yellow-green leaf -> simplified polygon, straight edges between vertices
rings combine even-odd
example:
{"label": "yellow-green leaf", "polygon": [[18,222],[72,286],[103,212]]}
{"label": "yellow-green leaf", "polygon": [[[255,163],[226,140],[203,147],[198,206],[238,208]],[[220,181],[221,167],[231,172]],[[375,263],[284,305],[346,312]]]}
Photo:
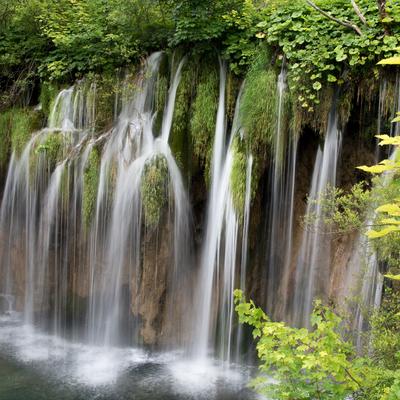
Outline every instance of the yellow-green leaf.
{"label": "yellow-green leaf", "polygon": [[376,209],[376,212],[382,212],[387,213],[392,216],[400,216],[400,206],[397,204],[393,204],[385,204],[381,206]]}
{"label": "yellow-green leaf", "polygon": [[369,167],[367,166],[360,166],[356,168],[372,174],[380,174],[386,171],[389,171],[393,169],[393,166],[385,165],[381,165],[377,164],[379,165],[374,165]]}
{"label": "yellow-green leaf", "polygon": [[377,138],[380,139],[379,145],[381,146],[386,145],[391,145],[400,146],[400,137],[397,136],[393,137],[390,136],[386,134],[382,135],[376,135]]}
{"label": "yellow-green leaf", "polygon": [[379,222],[381,222],[381,224],[394,225],[400,225],[400,220],[399,220],[392,218],[385,218],[387,219],[383,219]]}
{"label": "yellow-green leaf", "polygon": [[391,58],[384,59],[378,62],[378,64],[383,65],[400,65],[400,56],[395,56],[393,57],[389,57]]}
{"label": "yellow-green leaf", "polygon": [[389,279],[396,280],[400,281],[400,275],[394,275],[388,274],[383,276],[385,276],[385,277]]}
{"label": "yellow-green leaf", "polygon": [[400,227],[396,226],[390,226],[388,227],[383,229],[379,231],[371,230],[367,232],[367,234],[368,238],[373,239],[380,238],[385,236],[391,233],[400,231]]}

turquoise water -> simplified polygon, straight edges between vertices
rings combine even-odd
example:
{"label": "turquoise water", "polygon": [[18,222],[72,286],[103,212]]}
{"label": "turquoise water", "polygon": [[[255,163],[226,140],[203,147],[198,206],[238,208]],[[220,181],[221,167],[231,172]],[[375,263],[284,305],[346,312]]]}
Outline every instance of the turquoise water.
{"label": "turquoise water", "polygon": [[235,366],[229,368],[211,360],[201,363],[183,359],[178,353],[151,354],[140,349],[126,348],[103,348],[68,342],[62,339],[39,333],[30,327],[24,325],[15,317],[0,317],[0,400],[175,400],[254,400],[255,396],[247,387],[251,371],[247,368]]}

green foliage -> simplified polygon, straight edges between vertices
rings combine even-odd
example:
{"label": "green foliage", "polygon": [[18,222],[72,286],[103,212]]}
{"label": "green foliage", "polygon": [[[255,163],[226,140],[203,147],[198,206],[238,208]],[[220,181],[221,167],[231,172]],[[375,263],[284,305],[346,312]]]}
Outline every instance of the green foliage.
{"label": "green foliage", "polygon": [[271,145],[276,129],[277,95],[277,76],[274,70],[270,67],[267,53],[261,53],[258,58],[254,63],[246,76],[245,85],[240,110],[241,114],[240,118],[253,156],[265,156],[261,152]]}
{"label": "green foliage", "polygon": [[52,108],[52,104],[56,97],[59,91],[59,89],[54,85],[48,82],[43,82],[41,86],[41,90],[39,100],[42,107],[42,111],[47,118],[49,117]]}
{"label": "green foliage", "polygon": [[[0,83],[2,79],[9,87],[12,99],[32,84],[38,73],[46,80],[67,80],[91,71],[110,71],[117,67],[136,61],[150,49],[165,46],[168,36],[171,36],[172,21],[169,9],[160,2],[151,0],[130,0],[122,2],[115,0],[29,0],[25,1],[13,0],[2,0],[0,7],[5,9],[1,12],[0,33]],[[9,99],[4,98],[3,104]],[[18,88],[13,83],[18,83]]]}
{"label": "green foliage", "polygon": [[164,75],[159,74],[157,78],[156,88],[155,103],[155,110],[157,114],[155,123],[154,124],[156,132],[161,133],[161,128],[162,122],[164,109],[167,101],[168,93],[168,78]]}
{"label": "green foliage", "polygon": [[287,400],[324,399],[343,400],[347,398],[358,400],[394,400],[399,398],[400,380],[400,303],[399,292],[387,290],[380,310],[376,310],[371,320],[371,329],[368,333],[368,346],[363,357],[356,354],[350,339],[346,341],[344,321],[329,308],[316,301],[312,315],[312,330],[292,328],[281,322],[273,322],[253,301],[247,302],[241,290],[236,290],[234,294],[236,307],[240,322],[250,325],[253,329],[253,336],[257,341],[257,350],[260,361],[260,376],[252,381],[252,386],[260,393],[271,399]]}
{"label": "green foliage", "polygon": [[232,145],[232,153],[233,161],[231,174],[230,179],[231,188],[232,196],[234,207],[238,215],[242,218],[245,204],[246,186],[247,158],[246,151],[243,141],[242,142],[238,136],[236,136]]}
{"label": "green foliage", "polygon": [[370,319],[371,329],[367,334],[368,342],[368,348],[364,350],[368,355],[370,359],[370,365],[365,368],[369,378],[368,392],[360,399],[375,400],[394,400],[399,398],[400,391],[400,291],[386,288],[380,308],[375,311]]}
{"label": "green foliage", "polygon": [[262,374],[253,381],[252,385],[259,392],[269,398],[274,399],[302,400],[307,399],[344,399],[348,396],[360,390],[363,379],[363,363],[361,359],[357,360],[352,345],[343,339],[341,326],[342,322],[338,316],[328,308],[323,306],[317,301],[311,318],[313,330],[292,328],[281,322],[272,322],[267,315],[251,301],[247,303],[240,289],[234,292],[236,308],[240,322],[250,325],[253,329],[253,336],[257,341],[257,352],[261,363],[259,369]]}
{"label": "green foliage", "polygon": [[120,87],[115,77],[115,72],[110,73],[104,73],[100,75],[91,76],[89,75],[84,88],[85,95],[87,96],[87,102],[95,109],[94,124],[93,129],[97,132],[101,132],[109,128],[113,122],[114,114],[114,105],[115,97],[120,89]]}
{"label": "green foliage", "polygon": [[93,217],[93,214],[95,210],[97,197],[97,192],[99,180],[99,168],[100,160],[99,153],[97,148],[93,148],[90,153],[87,162],[84,172],[83,183],[82,208],[82,214],[84,226],[88,227]]}
{"label": "green foliage", "polygon": [[186,62],[183,68],[181,79],[177,92],[172,127],[171,126],[170,143],[171,149],[178,163],[186,171],[188,171],[188,150],[190,142],[190,138],[188,136],[189,126],[191,115],[191,101],[198,72],[195,59]]}
{"label": "green foliage", "polygon": [[217,70],[214,65],[208,66],[204,65],[205,68],[201,68],[199,80],[196,89],[196,96],[193,103],[193,113],[190,122],[190,128],[194,154],[199,161],[201,166],[209,166],[211,162],[212,152],[212,145],[214,137],[217,111],[218,106],[219,84],[219,78]]}
{"label": "green foliage", "polygon": [[11,113],[10,134],[12,150],[16,152],[17,156],[21,154],[25,146],[31,137],[33,132],[39,129],[41,124],[40,114],[32,110],[28,109],[14,109],[10,111]]}
{"label": "green foliage", "polygon": [[3,169],[7,167],[8,160],[10,155],[11,143],[11,138],[10,136],[12,120],[12,112],[8,111],[0,114],[0,139],[1,143],[0,150],[0,169]]}
{"label": "green foliage", "polygon": [[36,20],[39,14],[38,4],[38,0],[21,1],[15,0],[0,0],[0,86],[1,90],[0,95],[0,108],[5,109],[17,105],[26,105],[17,103],[22,98],[28,93],[32,86],[32,82],[35,78],[38,63],[44,59],[46,55],[46,39],[41,35],[39,26]]}
{"label": "green foliage", "polygon": [[64,136],[57,132],[55,133],[50,133],[46,138],[36,149],[36,153],[43,152],[46,156],[46,158],[50,166],[53,167],[61,160],[63,154],[64,140]]}
{"label": "green foliage", "polygon": [[[400,162],[398,154],[398,149],[400,145],[400,141],[399,137],[390,137],[387,135],[376,135],[380,140],[380,145],[391,145],[395,147],[396,156],[390,159],[383,160],[378,164],[370,167],[362,166],[358,168],[366,172],[376,175],[385,174],[380,178],[382,187],[381,194],[377,199],[375,203],[380,206],[375,210],[377,215],[374,223],[378,229],[370,229],[367,233],[368,237],[376,241],[375,246],[379,259],[385,262],[392,272],[400,273],[400,263],[398,262],[400,253],[400,205],[399,201],[400,189],[400,182],[398,175],[400,168]],[[393,275],[389,275],[394,279],[400,279],[400,277]]]}
{"label": "green foliage", "polygon": [[162,210],[167,200],[168,170],[166,160],[160,156],[149,161],[144,168],[141,185],[141,190],[142,202],[145,219],[145,223],[147,227],[154,228],[158,223],[160,219]]}
{"label": "green foliage", "polygon": [[[359,182],[352,187],[349,191],[345,191],[344,189],[328,185],[324,191],[320,193],[317,199],[308,198],[308,203],[320,208],[323,216],[324,227],[327,231],[323,233],[345,234],[355,230],[359,230],[365,228],[365,221],[371,210],[372,193],[368,189],[366,182]],[[309,213],[304,219],[304,223],[308,226],[313,226],[317,218],[317,211]]]}
{"label": "green foliage", "polygon": [[175,24],[175,32],[171,42],[174,46],[184,43],[193,43],[205,41],[209,41],[221,38],[227,28],[223,18],[225,14],[242,5],[243,0],[177,0],[173,2],[173,16]]}
{"label": "green foliage", "polygon": [[376,311],[371,319],[371,338],[373,351],[372,358],[377,364],[382,365],[391,370],[396,370],[400,365],[400,292],[392,289],[387,289],[379,310]]}
{"label": "green foliage", "polygon": [[76,72],[96,70],[100,67],[108,67],[116,61],[117,65],[127,61],[134,53],[131,46],[127,46],[126,38],[122,38],[121,34],[113,33],[111,29],[112,23],[109,19],[111,11],[104,2],[95,0],[88,2],[70,0],[58,2],[46,2],[41,4],[41,11],[39,19],[42,34],[49,40],[54,48],[50,53],[46,61],[41,67],[41,73],[54,79],[59,79],[66,75]]}
{"label": "green foliage", "polygon": [[[263,38],[269,44],[280,48],[289,62],[289,66],[291,89],[298,94],[298,99],[302,106],[310,110],[320,101],[319,93],[323,86],[334,83],[341,85],[353,79],[357,79],[363,69],[370,72],[377,59],[390,56],[399,44],[399,24],[389,22],[393,35],[382,35],[386,27],[382,23],[376,2],[361,0],[357,2],[369,24],[361,26],[362,34],[358,35],[355,31],[339,24],[329,19],[303,2],[297,0],[290,3],[286,2],[282,4],[274,2],[262,10],[262,21],[258,23],[258,36]],[[354,11],[350,2],[342,0],[322,0],[317,2],[320,8],[342,21],[349,21],[354,25],[360,24],[359,18]]]}

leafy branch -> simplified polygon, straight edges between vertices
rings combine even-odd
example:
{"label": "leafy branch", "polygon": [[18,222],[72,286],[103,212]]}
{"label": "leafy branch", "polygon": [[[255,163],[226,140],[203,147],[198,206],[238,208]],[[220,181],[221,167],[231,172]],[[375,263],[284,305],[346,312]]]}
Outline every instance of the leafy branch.
{"label": "leafy branch", "polygon": [[317,11],[324,16],[329,19],[343,26],[353,30],[359,35],[362,36],[363,33],[359,27],[351,22],[346,20],[343,21],[333,16],[329,13],[323,10],[317,6],[314,2],[310,0],[306,0],[307,4],[308,4]]}
{"label": "leafy branch", "polygon": [[351,3],[357,15],[361,21],[364,25],[368,25],[367,21],[365,17],[361,11],[358,5],[355,0],[351,0]]}

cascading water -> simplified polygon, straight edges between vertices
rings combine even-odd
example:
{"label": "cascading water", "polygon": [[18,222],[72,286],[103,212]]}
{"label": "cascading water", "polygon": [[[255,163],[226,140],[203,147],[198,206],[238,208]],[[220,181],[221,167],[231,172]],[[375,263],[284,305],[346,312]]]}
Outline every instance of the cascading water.
{"label": "cascading water", "polygon": [[[24,324],[35,329],[21,330],[18,340],[28,344],[21,347],[29,362],[38,354],[32,349],[38,346],[47,357],[62,358],[65,363],[72,363],[77,372],[94,384],[115,380],[121,370],[138,364],[167,365],[167,379],[183,376],[192,386],[187,370],[214,380],[220,377],[214,368],[219,361],[207,362],[211,356],[230,366],[241,359],[245,334],[235,318],[233,292],[237,288],[246,289],[248,296],[261,289],[269,314],[275,319],[291,320],[296,325],[307,325],[314,296],[327,293],[330,276],[330,241],[321,235],[323,215],[321,207],[309,201],[306,214],[314,220],[313,226],[304,230],[299,253],[294,257],[294,233],[296,222],[294,216],[295,178],[297,171],[297,132],[292,132],[287,121],[287,88],[285,67],[278,76],[276,119],[268,181],[267,244],[261,264],[266,267],[267,281],[254,283],[258,260],[249,268],[249,237],[252,188],[253,158],[250,153],[242,170],[246,177],[243,209],[236,208],[232,179],[239,143],[248,139],[240,121],[241,91],[238,96],[230,136],[227,135],[227,78],[224,63],[220,64],[219,100],[210,172],[211,178],[204,233],[198,271],[192,257],[191,209],[180,172],[169,145],[170,134],[174,122],[175,102],[187,58],[172,64],[170,76],[164,75],[163,53],[155,53],[148,58],[134,80],[128,75],[122,80],[111,105],[115,112],[106,131],[96,132],[98,85],[78,81],[73,87],[62,90],[54,100],[47,127],[34,134],[21,153],[12,153],[0,213],[0,310],[14,315],[22,311]],[[341,143],[337,113],[333,104],[323,147],[319,148],[314,167],[310,197],[314,199],[336,180],[336,170]],[[378,305],[382,284],[375,257],[370,257],[358,287],[363,305]],[[148,358],[142,343],[187,352],[176,367],[168,358]],[[354,310],[356,331],[360,332],[365,324],[360,307]],[[165,96],[160,103],[158,85],[161,75],[165,82]],[[351,270],[360,268],[362,261],[353,254]],[[360,239],[356,247],[363,248],[368,244]],[[255,159],[256,172],[260,172],[259,159]],[[163,110],[156,109],[159,103],[165,105]]]}
{"label": "cascading water", "polygon": [[[14,248],[25,244],[23,259],[18,255],[25,277],[25,289],[17,296],[24,299],[24,306],[17,307],[23,311],[27,323],[48,326],[56,335],[63,335],[67,322],[66,314],[79,299],[70,292],[86,284],[76,281],[77,273],[90,280],[87,339],[93,343],[108,345],[120,343],[121,334],[122,306],[128,313],[132,302],[126,303],[125,285],[131,288],[133,281],[140,282],[142,253],[142,187],[144,176],[153,165],[160,164],[165,170],[162,183],[171,192],[166,194],[174,205],[171,214],[174,228],[171,237],[175,244],[171,257],[174,261],[170,274],[169,296],[174,296],[177,276],[183,276],[182,269],[187,261],[190,237],[189,208],[180,173],[168,145],[176,94],[184,61],[180,62],[173,78],[165,108],[161,137],[156,139],[152,133],[154,90],[162,53],[156,53],[148,59],[147,65],[138,82],[138,87],[131,97],[127,97],[115,126],[108,132],[98,138],[93,138],[96,110],[95,106],[96,86],[93,82],[88,91],[83,84],[62,90],[55,99],[47,127],[32,137],[20,157],[14,153],[11,160],[1,208],[1,232],[8,232],[1,248],[3,258],[2,273],[6,278],[2,283],[2,290],[7,296],[15,293],[16,254]],[[83,196],[85,184],[85,172],[92,153],[99,142],[105,142],[102,154],[94,222],[89,227],[85,227]],[[62,142],[62,158],[50,176],[51,162],[46,151],[50,148],[49,139]],[[87,240],[90,245],[86,251],[84,244]],[[84,265],[89,261],[89,269]]]}
{"label": "cascading water", "polygon": [[278,97],[276,131],[273,144],[273,160],[270,175],[270,196],[269,213],[267,259],[268,270],[266,295],[268,312],[275,317],[279,316],[283,319],[286,314],[288,281],[289,280],[293,232],[293,216],[297,147],[297,137],[289,137],[289,129],[285,124],[286,111],[285,109],[286,103],[285,99],[287,86],[286,79],[287,73],[284,64],[278,78],[277,93]]}
{"label": "cascading water", "polygon": [[[363,345],[363,334],[368,328],[368,314],[380,307],[383,289],[383,276],[381,273],[377,256],[368,238],[364,232],[360,232],[356,240],[352,254],[348,264],[345,282],[343,290],[343,295],[347,298],[356,297],[357,301],[352,310],[353,320],[352,328],[355,333],[355,342],[358,350],[361,350]],[[377,129],[380,135],[384,126],[383,105],[387,92],[388,82],[383,80],[380,86],[378,108],[378,115]],[[400,107],[400,75],[397,73],[395,85],[395,101],[390,118],[392,121]],[[393,123],[390,127],[390,136],[397,136],[400,132],[400,123]],[[376,216],[372,209],[365,222],[366,227],[373,226],[374,220]],[[377,146],[376,153],[376,162],[379,162],[380,154],[379,144]],[[384,187],[388,182],[388,177],[382,176],[382,183]],[[396,157],[393,152],[389,158]]]}
{"label": "cascading water", "polygon": [[[65,315],[66,291],[66,280],[62,275],[65,271],[65,254],[53,248],[62,234],[60,200],[63,196],[60,191],[65,162],[60,163],[50,177],[51,160],[45,155],[53,140],[57,143],[76,143],[87,135],[89,126],[92,122],[93,103],[87,101],[82,101],[80,91],[73,88],[61,90],[55,101],[49,120],[48,127],[35,134],[26,146],[19,158],[15,153],[12,155],[2,202],[0,228],[2,232],[8,232],[6,241],[1,250],[5,261],[1,266],[6,276],[6,292],[14,293],[21,289],[14,287],[14,273],[25,275],[25,289],[18,293],[18,299],[24,298],[24,304],[22,308],[26,322],[32,324],[40,321],[34,316],[40,311],[47,314],[46,320],[52,320],[54,333],[60,333],[61,315]],[[55,296],[49,293],[49,281],[54,283]],[[67,153],[69,145],[63,145],[62,152]],[[22,250],[22,255],[15,252],[16,247]],[[93,102],[95,96],[91,96]]]}
{"label": "cascading water", "polygon": [[[154,135],[156,83],[163,55],[156,53],[149,57],[133,86],[126,84],[114,108],[120,110],[111,129],[99,135],[96,131],[96,85],[83,82],[60,92],[54,102],[47,127],[35,134],[20,155],[12,154],[1,210],[1,275],[0,299],[14,299],[8,311],[22,311],[27,329],[20,329],[14,320],[6,320],[6,334],[0,338],[0,347],[6,342],[12,343],[25,360],[53,364],[62,361],[64,366],[72,365],[73,379],[90,384],[108,384],[116,380],[122,370],[136,363],[153,363],[169,383],[172,375],[178,387],[167,390],[189,390],[190,394],[211,389],[229,376],[210,365],[207,370],[194,371],[194,376],[187,376],[186,361],[177,364],[175,354],[150,358],[140,349],[142,338],[158,319],[146,319],[153,311],[144,303],[149,300],[156,303],[173,328],[167,343],[176,343],[180,349],[190,333],[182,315],[184,306],[190,311],[190,280],[185,278],[191,263],[191,221],[189,205],[181,175],[168,144],[173,118],[175,100],[185,59],[172,68],[170,87],[167,95],[159,138]],[[248,157],[243,227],[239,223],[229,190],[231,165],[233,161],[232,142],[238,134],[237,109],[228,151],[225,142],[224,93],[221,97],[216,134],[213,175],[219,179],[213,183],[214,193],[211,203],[222,211],[221,223],[224,227],[224,241],[220,233],[215,236],[214,251],[225,253],[218,263],[220,284],[219,315],[218,322],[220,347],[226,360],[238,350],[232,341],[234,327],[233,290],[236,286],[239,237],[243,236],[239,280],[245,285],[251,185],[252,157]],[[160,200],[162,208],[155,221],[147,208],[148,192],[153,193],[158,188],[165,198]],[[147,246],[159,240],[163,250],[160,268],[156,256],[147,254]],[[52,140],[59,141],[57,160],[50,158]],[[20,267],[24,275],[25,288],[17,286]],[[225,89],[225,70],[221,66],[221,94]],[[95,180],[95,191],[87,198],[91,178]],[[93,214],[87,214],[87,201],[93,202]],[[138,348],[119,347],[130,343]]]}
{"label": "cascading water", "polygon": [[[250,207],[252,156],[248,156],[244,218],[241,249],[242,253],[241,271],[236,270],[237,262],[240,220],[234,207],[231,190],[231,175],[234,155],[233,148],[234,140],[238,138],[240,127],[240,104],[242,89],[240,91],[236,104],[235,114],[228,146],[226,148],[225,103],[226,79],[225,67],[221,61],[220,70],[220,88],[216,127],[213,147],[211,185],[207,215],[207,228],[202,251],[197,303],[199,308],[193,344],[193,354],[199,359],[204,360],[215,347],[219,353],[219,358],[229,363],[234,352],[233,343],[234,339],[238,344],[238,338],[241,334],[241,330],[234,331],[234,314],[233,291],[239,285],[244,288],[247,257],[247,242]],[[241,277],[237,281],[238,271]]]}
{"label": "cascading water", "polygon": [[311,201],[318,198],[319,194],[323,193],[328,186],[334,186],[336,182],[337,163],[341,146],[341,133],[338,126],[338,115],[336,109],[336,102],[331,109],[323,148],[318,148],[312,179],[310,194],[310,200],[307,205],[306,218],[311,217],[313,222],[311,227],[306,227],[304,231],[297,261],[295,280],[295,289],[292,307],[292,320],[296,325],[309,326],[309,320],[312,310],[313,299],[320,294],[327,293],[326,289],[329,282],[330,272],[330,240],[321,234],[323,227],[323,209],[320,203]]}
{"label": "cascading water", "polygon": [[[132,101],[124,104],[116,127],[110,134],[111,139],[106,143],[101,162],[100,177],[92,236],[91,263],[90,309],[89,314],[89,337],[91,342],[108,345],[121,343],[121,322],[126,316],[126,312],[122,312],[123,300],[123,284],[131,285],[132,280],[140,281],[141,245],[142,235],[141,231],[142,211],[141,184],[147,167],[158,161],[165,164],[171,185],[171,197],[174,201],[174,232],[173,239],[175,244],[174,255],[175,265],[172,272],[176,276],[184,260],[183,251],[188,248],[189,228],[189,207],[180,173],[169,148],[168,143],[177,88],[179,83],[184,60],[179,65],[171,85],[164,115],[161,138],[154,138],[152,130],[152,124],[154,117],[153,102],[156,78],[162,54],[156,53],[148,59],[148,66],[142,86]],[[116,165],[116,178],[115,187],[110,187],[108,180],[113,160],[117,160]],[[104,213],[105,204],[112,195],[114,200],[110,210],[110,216]]]}

